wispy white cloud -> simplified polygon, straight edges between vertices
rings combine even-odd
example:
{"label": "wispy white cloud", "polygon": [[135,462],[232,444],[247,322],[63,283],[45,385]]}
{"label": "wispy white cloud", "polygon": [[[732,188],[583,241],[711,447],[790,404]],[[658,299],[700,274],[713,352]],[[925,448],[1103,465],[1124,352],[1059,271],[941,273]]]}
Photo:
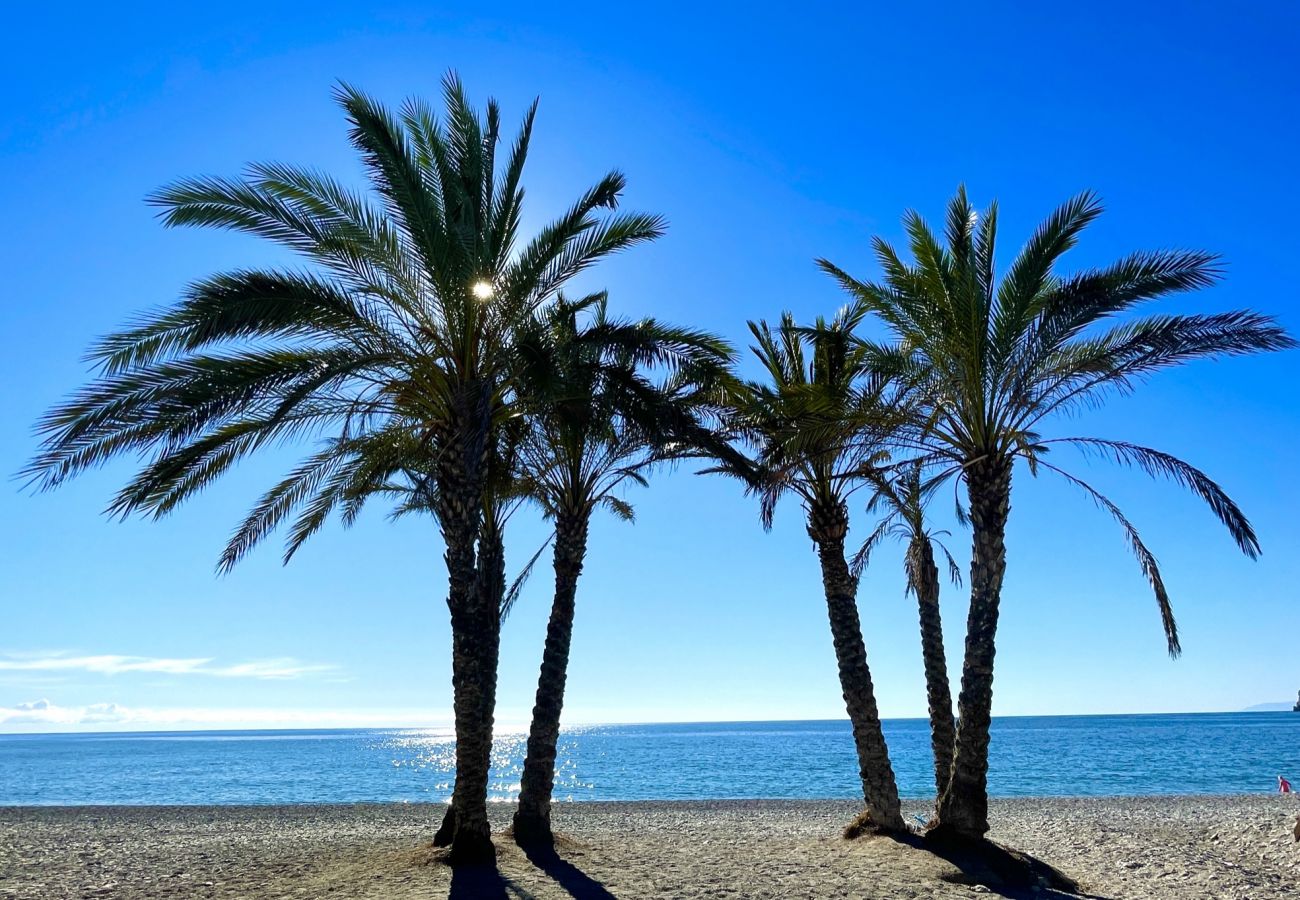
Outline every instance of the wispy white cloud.
{"label": "wispy white cloud", "polygon": [[114,703],[99,703],[82,706],[59,706],[46,698],[34,701],[19,703],[11,707],[0,706],[0,729],[11,731],[55,730],[179,730],[197,728],[314,728],[341,727],[446,727],[450,720],[450,711],[394,709],[327,710],[282,708],[212,708],[208,707],[160,708],[127,707]]}
{"label": "wispy white cloud", "polygon": [[195,675],[226,678],[246,678],[283,680],[332,671],[334,666],[304,663],[292,658],[279,658],[218,665],[213,658],[159,658],[110,654],[92,655],[74,655],[64,652],[49,652],[40,654],[7,653],[0,656],[0,671],[41,672],[83,672],[113,676],[128,673],[144,673],[170,675]]}
{"label": "wispy white cloud", "polygon": [[78,725],[117,724],[127,720],[131,712],[114,703],[103,703],[73,708],[58,707],[45,698],[36,701],[21,703],[11,708],[0,707],[0,725]]}

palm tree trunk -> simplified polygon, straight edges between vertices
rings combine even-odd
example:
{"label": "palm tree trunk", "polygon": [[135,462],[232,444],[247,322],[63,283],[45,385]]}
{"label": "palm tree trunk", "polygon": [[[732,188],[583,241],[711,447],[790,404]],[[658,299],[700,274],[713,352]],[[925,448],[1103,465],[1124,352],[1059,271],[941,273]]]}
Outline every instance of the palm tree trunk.
{"label": "palm tree trunk", "polygon": [[455,828],[451,844],[451,862],[471,864],[489,862],[495,858],[486,806],[493,723],[492,706],[495,694],[494,667],[487,655],[497,647],[499,629],[478,603],[476,607],[453,615],[453,668],[456,770],[452,804],[455,814]]}
{"label": "palm tree trunk", "polygon": [[433,846],[438,847],[445,847],[450,846],[454,837],[456,828],[456,812],[454,803],[448,802],[443,819],[433,839]]}
{"label": "palm tree trunk", "polygon": [[939,799],[935,830],[939,836],[952,835],[966,839],[981,839],[987,832],[987,779],[996,632],[1001,588],[1005,570],[1005,528],[1010,507],[1011,460],[990,458],[968,465],[966,474],[972,531],[971,594],[961,689],[958,702],[958,722],[951,776],[947,789]]}
{"label": "palm tree trunk", "polygon": [[519,805],[514,818],[513,832],[517,843],[553,844],[550,813],[558,739],[575,610],[576,590],[586,551],[588,514],[558,516],[554,551],[555,593],[547,633],[521,782]]}
{"label": "palm tree trunk", "polygon": [[848,528],[847,510],[841,505],[820,514],[816,510],[810,513],[808,530],[818,548],[830,624],[844,701],[851,724],[857,753],[867,815],[874,827],[887,831],[905,831],[897,787],[881,725],[856,603],[857,584],[850,571],[844,553],[844,543]]}
{"label": "palm tree trunk", "polygon": [[[479,599],[475,602],[484,604],[483,615],[490,618],[493,608],[498,612],[489,641],[480,648],[484,686],[480,713],[485,720],[479,727],[486,728],[490,735],[494,722],[495,693],[499,655],[500,620],[499,613],[505,589],[505,568],[503,536],[497,527],[490,527],[486,524],[480,537],[476,559],[474,587]],[[448,846],[452,844],[457,830],[457,813],[453,801],[447,808],[440,826],[433,840],[435,846]],[[491,745],[490,740],[483,749],[487,756],[486,761],[480,760],[475,765],[490,771],[490,755]]]}
{"label": "palm tree trunk", "polygon": [[453,701],[456,736],[456,776],[452,804],[455,811],[455,827],[449,859],[454,863],[478,864],[495,860],[486,803],[492,734],[492,706],[495,695],[495,656],[499,635],[499,617],[478,588],[477,544],[482,518],[486,428],[473,429],[474,416],[465,414],[447,430],[438,459],[438,518],[443,535],[449,583],[448,604],[451,616]]}
{"label": "palm tree trunk", "polygon": [[922,535],[913,539],[908,551],[910,579],[918,601],[921,642],[932,736],[936,790],[936,797],[941,796],[948,785],[955,745],[955,731],[950,684],[948,679],[939,602],[940,582],[929,537]]}

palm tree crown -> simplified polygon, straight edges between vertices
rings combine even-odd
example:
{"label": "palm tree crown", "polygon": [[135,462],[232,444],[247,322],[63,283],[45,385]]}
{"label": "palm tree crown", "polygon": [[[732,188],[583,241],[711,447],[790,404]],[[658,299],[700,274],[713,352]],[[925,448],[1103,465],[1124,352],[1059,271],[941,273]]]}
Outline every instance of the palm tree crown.
{"label": "palm tree crown", "polygon": [[842,509],[849,496],[870,483],[866,477],[888,458],[885,441],[902,416],[891,403],[889,380],[878,375],[871,352],[858,341],[856,330],[864,318],[863,312],[845,309],[829,322],[821,318],[811,327],[798,326],[787,312],[775,329],[764,321],[748,323],[756,343],[752,351],[765,370],[766,380],[737,383],[728,427],[754,454],[747,463],[735,457],[715,470],[741,479],[760,497],[762,523],[769,528],[781,497],[791,494],[799,498],[811,515]]}
{"label": "palm tree crown", "polygon": [[[927,478],[921,465],[910,461],[882,467],[872,479],[874,488],[865,511],[878,517],[876,527],[863,542],[852,561],[854,570],[860,572],[866,568],[875,549],[886,539],[894,539],[908,546],[909,551],[904,558],[907,593],[916,593],[919,579],[914,556],[909,549],[923,544],[938,548],[944,559],[950,580],[959,587],[961,583],[961,573],[955,559],[942,539],[948,532],[932,528],[927,515],[927,508],[937,490],[948,480],[946,476]],[[958,504],[958,517],[965,519],[965,514]]]}
{"label": "palm tree crown", "polygon": [[[243,455],[271,441],[313,434],[332,438],[276,499],[278,511],[308,485],[347,478],[335,468],[340,452],[375,438],[372,450],[413,433],[438,457],[455,448],[470,473],[481,477],[490,421],[503,415],[514,331],[568,279],[604,256],[660,234],[660,218],[639,214],[599,217],[600,209],[614,207],[625,180],[618,172],[606,176],[524,246],[518,246],[523,194],[521,179],[536,107],[530,109],[503,168],[494,158],[501,125],[495,102],[481,119],[470,106],[459,79],[450,74],[445,82],[446,117],[441,123],[422,101],[408,101],[398,116],[347,85],[337,91],[374,192],[363,195],[316,171],[277,164],[252,166],[242,179],[201,178],[181,182],[156,194],[165,224],[216,226],[258,235],[294,250],[314,264],[310,270],[235,271],[195,282],[180,303],[102,341],[91,353],[102,377],[43,419],[44,450],[27,470],[46,488],[124,451],[153,453],[153,457],[115,497],[112,512],[164,514],[212,481]],[[229,566],[262,535],[243,528],[222,560]],[[324,519],[313,508],[291,539],[291,551]]]}
{"label": "palm tree crown", "polygon": [[1115,318],[1159,297],[1212,285],[1219,278],[1218,258],[1202,251],[1137,252],[1106,267],[1061,276],[1054,266],[1103,209],[1093,194],[1083,193],[1062,206],[1042,224],[999,280],[994,269],[997,205],[978,215],[962,188],[949,205],[943,243],[917,213],[904,218],[914,262],[906,264],[889,244],[877,237],[872,243],[884,277],[875,283],[856,279],[825,259],[818,261],[854,298],[856,310],[880,317],[897,343],[870,347],[874,365],[891,374],[921,413],[904,442],[923,451],[925,462],[945,462],[968,478],[972,467],[1024,459],[1033,473],[1046,468],[1081,488],[1118,521],[1157,597],[1171,655],[1180,652],[1177,631],[1159,568],[1136,529],[1110,499],[1043,457],[1054,444],[1072,445],[1175,481],[1202,498],[1248,556],[1259,554],[1257,536],[1237,505],[1205,473],[1167,453],[1126,442],[1090,437],[1042,438],[1038,429],[1046,418],[1102,401],[1108,392],[1129,392],[1148,375],[1195,359],[1282,349],[1294,344],[1272,318],[1246,311],[1201,315],[1162,315],[1117,322]]}
{"label": "palm tree crown", "polygon": [[[608,317],[607,297],[603,292],[574,301],[563,299],[540,312],[519,340],[521,408],[528,421],[528,436],[521,444],[521,463],[535,498],[548,516],[587,516],[600,504],[626,520],[632,517],[631,507],[613,493],[626,480],[644,484],[644,468],[673,457],[705,429],[700,417],[713,409],[708,405],[725,373],[733,351],[725,342],[703,332],[665,325],[652,319],[622,322]],[[656,380],[652,374],[657,368],[666,376]]]}

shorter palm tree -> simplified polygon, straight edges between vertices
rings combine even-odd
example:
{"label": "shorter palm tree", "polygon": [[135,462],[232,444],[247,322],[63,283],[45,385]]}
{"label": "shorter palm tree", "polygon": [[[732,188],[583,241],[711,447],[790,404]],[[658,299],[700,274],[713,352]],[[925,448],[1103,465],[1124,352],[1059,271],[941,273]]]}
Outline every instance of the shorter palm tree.
{"label": "shorter palm tree", "polygon": [[778,502],[788,494],[799,498],[805,510],[807,530],[818,555],[842,694],[851,724],[865,804],[860,822],[885,831],[905,831],[897,788],[881,724],[857,604],[858,580],[851,571],[844,549],[849,531],[848,499],[870,482],[866,476],[885,460],[884,442],[901,417],[889,401],[889,384],[875,375],[855,333],[863,315],[843,310],[831,323],[819,318],[813,327],[799,327],[787,312],[775,329],[764,321],[748,323],[756,344],[751,348],[765,370],[765,381],[746,381],[733,386],[726,427],[746,454],[720,460],[710,471],[740,478],[760,500],[760,517],[765,528],[770,528]]}
{"label": "shorter palm tree", "polygon": [[904,565],[907,591],[915,596],[918,604],[920,635],[932,739],[936,792],[940,795],[948,785],[955,744],[956,726],[946,662],[940,607],[940,577],[935,555],[936,547],[944,557],[950,579],[958,587],[961,583],[960,569],[940,537],[947,533],[929,529],[926,514],[927,501],[944,480],[940,478],[924,479],[922,465],[912,463],[904,466],[896,478],[879,478],[876,490],[867,506],[867,512],[882,514],[877,527],[860,548],[851,565],[856,576],[864,569],[873,550],[883,539],[891,537],[905,543]]}
{"label": "shorter palm tree", "polygon": [[[645,486],[647,469],[677,454],[677,448],[702,428],[696,415],[706,388],[724,372],[732,354],[728,345],[711,335],[645,320],[633,323],[610,320],[604,293],[571,302],[562,300],[538,316],[534,327],[521,341],[520,406],[527,411],[527,434],[520,446],[521,477],[529,483],[529,492],[555,526],[554,558],[555,588],[513,827],[515,840],[523,844],[550,844],[553,839],[550,817],[554,772],[575,611],[576,591],[585,560],[591,516],[600,506],[631,522],[634,509],[615,493],[628,482]],[[653,381],[647,368],[666,368],[666,377]]]}

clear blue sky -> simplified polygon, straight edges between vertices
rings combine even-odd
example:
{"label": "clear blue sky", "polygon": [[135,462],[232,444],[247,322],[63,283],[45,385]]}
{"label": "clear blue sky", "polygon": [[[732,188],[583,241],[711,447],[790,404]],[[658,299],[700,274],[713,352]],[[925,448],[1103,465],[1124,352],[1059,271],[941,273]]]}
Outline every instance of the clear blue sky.
{"label": "clear blue sky", "polygon": [[[478,100],[494,94],[513,123],[535,94],[542,100],[526,188],[534,226],[612,166],[629,174],[628,206],[667,215],[669,236],[599,269],[588,283],[609,286],[616,309],[708,327],[741,342],[747,317],[831,312],[842,299],[811,262],[819,254],[870,275],[869,235],[899,238],[898,216],[910,205],[935,218],[962,181],[979,204],[999,198],[1007,254],[1053,206],[1084,187],[1099,191],[1110,209],[1068,261],[1082,267],[1140,247],[1189,246],[1219,250],[1230,264],[1227,282],[1182,304],[1203,311],[1255,306],[1299,332],[1294,267],[1300,241],[1295,3],[941,4],[804,5],[798,13],[696,3],[675,13],[644,5],[514,4],[430,13],[429,6],[257,3],[191,10],[184,4],[10,9],[0,40],[0,201],[4,302],[0,306],[0,471],[14,473],[34,450],[33,420],[87,377],[81,354],[91,339],[176,296],[186,281],[227,267],[282,261],[276,250],[230,234],[162,230],[142,197],[178,176],[237,173],[250,160],[286,160],[358,177],[330,87],[344,78],[393,103],[412,93],[435,96],[443,71],[457,68]],[[218,550],[245,507],[295,456],[290,451],[246,466],[199,501],[163,522],[109,522],[99,512],[129,467],[119,463],[50,496],[0,491],[0,728],[439,723],[450,709],[449,639],[440,546],[430,521],[388,522],[377,508],[349,533],[331,528],[284,569],[272,545],[224,579],[212,574]],[[1186,368],[1055,431],[1132,439],[1182,455],[1220,479],[1254,519],[1266,554],[1250,563],[1192,499],[1131,473],[1081,461],[1077,468],[1123,503],[1161,559],[1182,627],[1185,656],[1169,661],[1152,599],[1116,528],[1072,488],[1022,473],[1015,491],[997,678],[998,714],[1219,710],[1290,698],[1300,686],[1295,452],[1300,353]],[[816,562],[796,505],[783,506],[769,535],[737,487],[681,469],[628,494],[640,513],[636,525],[597,521],[581,590],[568,697],[568,722],[842,717]],[[879,554],[859,597],[881,706],[887,717],[924,714],[915,608],[903,595],[898,552]],[[548,604],[549,570],[540,570],[504,631],[499,718],[518,724],[530,710]],[[543,539],[541,523],[522,515],[510,538],[516,565]],[[946,593],[950,656],[960,652],[964,598]],[[966,536],[958,531],[952,545],[965,564]]]}

